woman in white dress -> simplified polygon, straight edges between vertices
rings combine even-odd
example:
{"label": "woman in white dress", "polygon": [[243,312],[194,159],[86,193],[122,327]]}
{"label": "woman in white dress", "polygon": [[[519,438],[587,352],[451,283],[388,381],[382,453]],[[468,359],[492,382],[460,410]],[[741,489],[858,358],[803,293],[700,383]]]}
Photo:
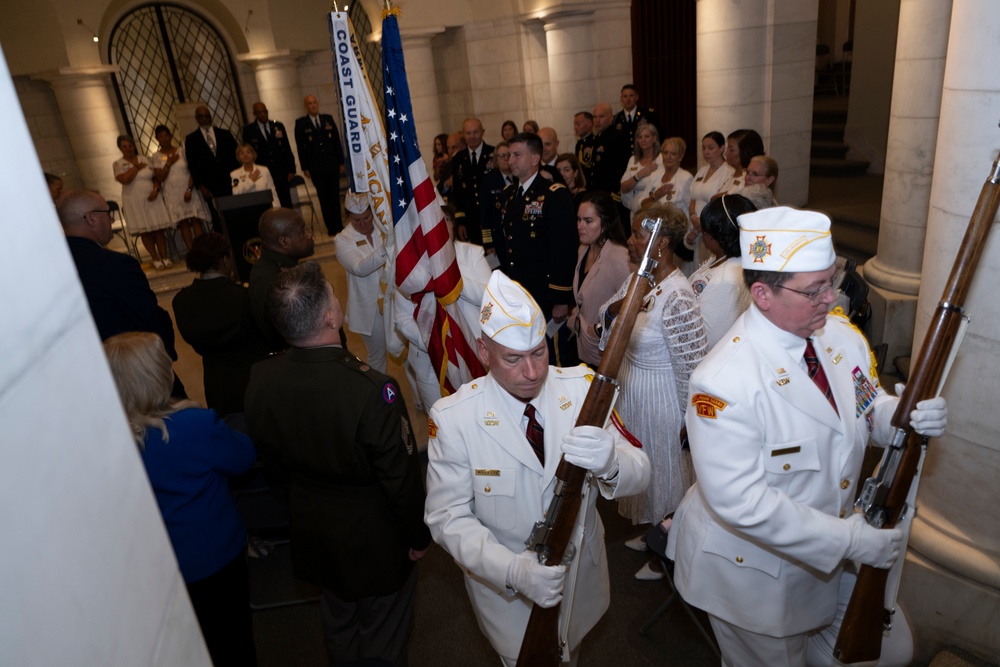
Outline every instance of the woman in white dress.
{"label": "woman in white dress", "polygon": [[154,130],[154,135],[158,141],[160,150],[152,156],[153,167],[162,188],[163,199],[172,222],[179,227],[186,246],[190,250],[195,238],[204,234],[203,221],[211,221],[211,215],[200,192],[194,188],[194,184],[185,159],[183,146],[174,146],[172,134],[165,125],[159,125]]}
{"label": "woman in white dress", "polygon": [[709,256],[708,250],[703,248],[701,243],[700,214],[705,205],[714,197],[727,191],[733,177],[733,168],[727,164],[725,157],[725,139],[719,131],[711,131],[702,138],[702,156],[706,164],[696,174],[691,186],[691,198],[688,211],[691,224],[684,241],[686,247],[695,251],[695,266]]}
{"label": "woman in white dress", "polygon": [[231,175],[234,195],[256,192],[270,191],[272,195],[272,206],[276,208],[281,206],[270,172],[267,167],[255,164],[256,152],[250,144],[241,144],[237,149],[236,155],[242,166],[232,171]]}
{"label": "woman in white dress", "polygon": [[150,158],[137,155],[135,144],[131,137],[120,135],[116,141],[123,157],[112,164],[115,178],[122,186],[122,207],[127,220],[130,233],[138,234],[156,269],[171,268],[173,264],[168,255],[164,230],[174,226],[160,196],[160,184],[156,179]]}
{"label": "woman in white dress", "polygon": [[641,206],[641,201],[648,186],[652,181],[651,176],[660,166],[660,143],[657,128],[648,123],[644,123],[638,127],[636,131],[633,155],[630,159],[621,180],[621,191],[622,205],[629,209],[633,216]]}
{"label": "woman in white dress", "polygon": [[738,216],[757,210],[753,203],[741,195],[725,195],[710,202],[702,211],[701,220],[704,244],[713,252],[714,256],[702,264],[689,278],[691,288],[698,300],[705,326],[709,350],[720,341],[738,317],[750,304],[750,294],[744,283],[740,258],[741,252],[739,237]]}
{"label": "woman in white dress", "polygon": [[[672,203],[687,214],[690,206],[691,194],[691,188],[694,178],[688,171],[680,168],[681,162],[686,152],[686,143],[681,137],[669,137],[662,142],[660,157],[660,166],[653,174],[644,192],[643,205],[652,201],[663,203]],[[638,212],[638,206],[633,213]]]}
{"label": "woman in white dress", "polygon": [[746,170],[753,156],[764,154],[764,148],[762,139],[756,131],[751,129],[738,129],[727,136],[726,161],[734,170],[732,180],[726,192],[730,194],[738,194],[746,184],[745,179]]}
{"label": "woman in white dress", "polygon": [[[653,272],[654,285],[636,320],[622,363],[619,378],[622,389],[617,408],[626,427],[638,438],[651,462],[652,478],[646,492],[620,500],[619,512],[637,525],[658,522],[675,509],[694,479],[689,452],[682,450],[680,437],[688,398],[688,383],[690,376],[707,351],[705,328],[696,298],[683,274],[674,264],[672,248],[683,238],[687,227],[687,217],[673,204],[651,204],[633,217],[628,247],[631,262],[638,263],[647,245],[652,244],[652,254],[658,263]],[[628,287],[628,279],[602,309],[602,346],[606,345]],[[663,219],[662,234],[655,239],[640,224],[645,217]],[[642,580],[663,578],[651,561],[635,575]],[[626,543],[630,548],[645,551],[642,536]]]}

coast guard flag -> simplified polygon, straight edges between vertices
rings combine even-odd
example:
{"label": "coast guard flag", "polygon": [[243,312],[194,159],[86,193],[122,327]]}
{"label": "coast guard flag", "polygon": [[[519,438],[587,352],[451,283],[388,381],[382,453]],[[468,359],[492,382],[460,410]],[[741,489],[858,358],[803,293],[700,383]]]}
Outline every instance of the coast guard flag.
{"label": "coast guard flag", "polygon": [[399,292],[407,298],[423,342],[434,366],[443,395],[451,394],[462,384],[485,374],[470,342],[472,336],[456,304],[462,289],[461,276],[438,199],[418,147],[397,19],[398,8],[383,12],[382,51],[387,122],[392,214],[395,222],[396,257],[395,268],[395,284]]}
{"label": "coast guard flag", "polygon": [[[385,133],[382,116],[359,54],[352,23],[346,12],[331,12],[329,18],[334,75],[337,80],[342,113],[343,143],[347,153],[346,168],[352,192],[368,193],[376,231],[381,236],[388,258],[395,255],[395,239],[389,191],[389,169]],[[380,294],[378,298],[378,307],[383,316],[387,352],[396,360],[403,356],[407,345],[395,327],[394,299],[395,285],[392,262],[388,262],[379,272]]]}

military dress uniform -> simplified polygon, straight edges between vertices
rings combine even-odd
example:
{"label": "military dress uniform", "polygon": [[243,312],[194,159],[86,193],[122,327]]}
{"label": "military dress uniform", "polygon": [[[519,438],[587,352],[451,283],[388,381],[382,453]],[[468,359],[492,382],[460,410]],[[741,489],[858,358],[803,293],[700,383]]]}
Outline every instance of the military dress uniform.
{"label": "military dress uniform", "polygon": [[325,225],[330,236],[335,236],[343,227],[340,196],[340,168],[345,163],[338,128],[329,114],[319,114],[315,124],[309,115],[296,119],[295,134],[300,164],[303,170],[308,172],[316,190]]}
{"label": "military dress uniform", "polygon": [[493,237],[494,230],[499,230],[501,225],[503,205],[505,201],[504,190],[517,180],[509,174],[505,177],[499,169],[493,169],[484,176],[481,184],[480,207],[480,222],[482,234],[482,244],[485,249],[494,248]]}
{"label": "military dress uniform", "polygon": [[484,143],[481,146],[480,155],[475,165],[472,164],[469,149],[464,149],[456,154],[451,164],[453,172],[453,190],[448,200],[457,207],[455,225],[465,225],[469,243],[484,244],[480,212],[482,196],[482,180],[489,170],[493,160],[494,147]]}
{"label": "military dress uniform", "polygon": [[[508,407],[514,399],[489,375],[472,382],[434,404],[429,417],[426,521],[433,537],[456,561],[464,572],[465,584],[480,627],[498,653],[511,660],[517,656],[532,607],[531,601],[507,588],[506,577],[511,561],[525,549],[524,543],[536,521],[541,519],[552,498],[562,439],[573,427],[589,388],[589,368],[550,368],[540,395],[532,401],[544,421],[545,465],[541,464],[525,438],[521,416]],[[598,493],[608,499],[640,493],[649,482],[649,464],[646,455],[613,432],[619,464],[618,475],[608,483],[588,473],[579,516],[571,538],[577,553],[566,575],[559,625],[559,636],[568,651],[574,649],[605,612],[611,600],[603,526],[595,506]]]}
{"label": "military dress uniform", "polygon": [[586,179],[588,190],[592,190],[593,146],[596,139],[592,132],[577,140],[575,148],[575,153]]}
{"label": "military dress uniform", "polygon": [[665,138],[659,121],[652,109],[644,109],[636,107],[633,111],[631,120],[624,109],[618,112],[612,122],[612,126],[620,136],[624,152],[629,155],[633,154],[635,143],[635,134],[639,124],[643,122],[648,123],[656,127],[661,141]]}
{"label": "military dress uniform", "polygon": [[565,186],[550,182],[536,173],[523,191],[517,186],[510,186],[503,192],[505,199],[502,209],[499,233],[493,232],[493,241],[502,270],[512,279],[520,283],[535,298],[547,320],[554,305],[574,305],[572,286],[579,240],[576,228],[576,213],[571,195]]}

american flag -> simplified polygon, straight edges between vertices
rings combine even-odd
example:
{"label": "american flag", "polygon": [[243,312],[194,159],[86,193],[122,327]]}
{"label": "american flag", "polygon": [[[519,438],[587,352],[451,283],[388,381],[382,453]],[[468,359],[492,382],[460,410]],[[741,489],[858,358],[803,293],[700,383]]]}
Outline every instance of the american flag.
{"label": "american flag", "polygon": [[462,384],[485,374],[471,344],[471,335],[459,311],[457,303],[462,287],[462,279],[434,186],[429,177],[418,147],[397,19],[398,8],[386,11],[382,29],[382,51],[387,122],[391,199],[396,244],[395,283],[400,293],[408,298],[423,341],[436,371],[443,395],[451,394]]}

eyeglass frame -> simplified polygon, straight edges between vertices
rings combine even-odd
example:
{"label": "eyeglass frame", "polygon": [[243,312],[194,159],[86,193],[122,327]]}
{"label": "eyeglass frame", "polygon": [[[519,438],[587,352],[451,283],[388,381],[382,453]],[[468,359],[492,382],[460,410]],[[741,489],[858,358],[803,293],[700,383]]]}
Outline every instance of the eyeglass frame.
{"label": "eyeglass frame", "polygon": [[846,271],[839,271],[834,274],[829,283],[824,284],[815,290],[807,292],[788,287],[784,285],[777,285],[776,287],[797,293],[807,298],[812,306],[819,305],[827,291],[836,295],[840,290],[840,288],[846,275]]}
{"label": "eyeglass frame", "polygon": [[83,214],[82,218],[86,218],[87,215],[94,213],[104,213],[108,215],[110,220],[114,221],[116,209],[112,208],[106,209],[98,209],[89,211]]}

